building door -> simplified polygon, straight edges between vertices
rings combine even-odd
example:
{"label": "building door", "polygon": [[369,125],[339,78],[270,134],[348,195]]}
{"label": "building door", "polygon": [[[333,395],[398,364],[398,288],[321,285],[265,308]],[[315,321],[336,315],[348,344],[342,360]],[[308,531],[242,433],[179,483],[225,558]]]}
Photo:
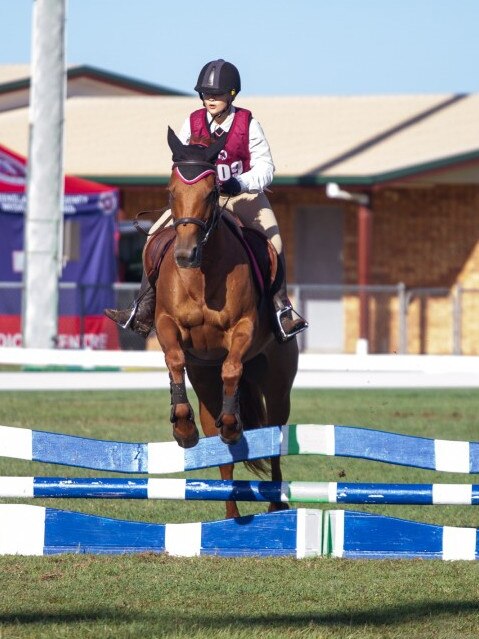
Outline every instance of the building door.
{"label": "building door", "polygon": [[330,290],[315,291],[306,287],[303,296],[305,314],[310,326],[304,337],[304,346],[307,351],[330,353],[343,352],[344,338],[344,322],[341,286],[343,282],[343,262],[342,258],[343,242],[343,210],[336,206],[307,205],[299,207],[297,211],[296,224],[296,244],[295,248],[296,262],[296,282],[302,285],[336,285],[337,287]]}

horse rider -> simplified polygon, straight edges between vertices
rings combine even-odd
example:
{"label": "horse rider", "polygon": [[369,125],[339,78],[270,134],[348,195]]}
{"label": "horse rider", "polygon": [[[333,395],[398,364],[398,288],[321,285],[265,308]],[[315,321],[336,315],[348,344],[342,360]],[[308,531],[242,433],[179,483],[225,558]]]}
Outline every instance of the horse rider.
{"label": "horse rider", "polygon": [[[179,135],[181,142],[186,145],[191,141],[205,138],[214,140],[224,136],[225,144],[216,163],[220,192],[219,205],[238,218],[244,226],[259,230],[270,240],[279,255],[284,276],[279,289],[272,298],[276,321],[274,332],[279,342],[286,341],[308,327],[307,322],[295,312],[287,295],[285,260],[282,241],[277,221],[264,190],[271,184],[275,170],[268,142],[260,125],[249,110],[233,106],[233,102],[241,88],[240,74],[233,64],[222,59],[218,59],[207,63],[201,70],[195,87],[204,107],[195,111],[185,120]],[[146,338],[153,326],[155,309],[155,291],[144,276],[140,293],[132,308],[123,310],[105,309],[105,314],[123,328],[129,328]],[[150,235],[166,223],[171,214],[168,209],[150,229]]]}

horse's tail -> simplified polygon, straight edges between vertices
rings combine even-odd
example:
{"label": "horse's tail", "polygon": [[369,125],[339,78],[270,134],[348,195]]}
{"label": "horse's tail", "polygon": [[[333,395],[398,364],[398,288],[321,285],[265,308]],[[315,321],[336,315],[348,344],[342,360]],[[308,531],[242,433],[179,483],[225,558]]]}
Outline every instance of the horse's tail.
{"label": "horse's tail", "polygon": [[[239,386],[239,391],[240,413],[245,429],[257,428],[266,424],[266,410],[263,395],[259,388],[258,384],[253,382],[242,376]],[[257,460],[244,462],[245,467],[259,477],[268,476],[271,465],[270,460],[261,459]]]}

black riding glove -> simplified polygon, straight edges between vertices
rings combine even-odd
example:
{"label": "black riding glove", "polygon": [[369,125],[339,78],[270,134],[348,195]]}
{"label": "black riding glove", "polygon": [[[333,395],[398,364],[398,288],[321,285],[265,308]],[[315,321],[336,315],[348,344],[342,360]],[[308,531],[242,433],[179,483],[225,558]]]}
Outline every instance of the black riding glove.
{"label": "black riding glove", "polygon": [[236,196],[242,192],[242,188],[239,182],[236,178],[232,177],[226,181],[221,183],[220,190],[223,194],[231,196]]}

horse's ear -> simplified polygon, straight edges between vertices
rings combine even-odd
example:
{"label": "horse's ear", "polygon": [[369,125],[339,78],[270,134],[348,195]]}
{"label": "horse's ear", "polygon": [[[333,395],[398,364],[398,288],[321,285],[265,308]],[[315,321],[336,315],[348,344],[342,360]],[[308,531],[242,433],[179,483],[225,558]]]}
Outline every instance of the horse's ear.
{"label": "horse's ear", "polygon": [[205,149],[205,156],[207,161],[214,163],[216,160],[218,155],[225,145],[226,137],[224,134],[220,139],[216,141]]}
{"label": "horse's ear", "polygon": [[184,146],[171,127],[168,127],[168,131],[167,138],[169,146],[173,154],[173,157],[177,156],[181,157],[184,153]]}

